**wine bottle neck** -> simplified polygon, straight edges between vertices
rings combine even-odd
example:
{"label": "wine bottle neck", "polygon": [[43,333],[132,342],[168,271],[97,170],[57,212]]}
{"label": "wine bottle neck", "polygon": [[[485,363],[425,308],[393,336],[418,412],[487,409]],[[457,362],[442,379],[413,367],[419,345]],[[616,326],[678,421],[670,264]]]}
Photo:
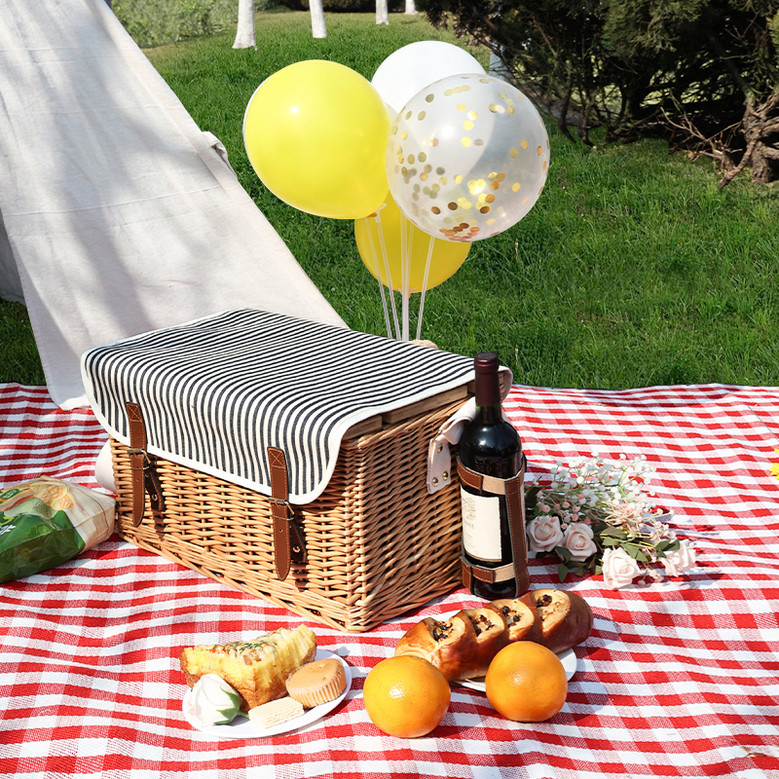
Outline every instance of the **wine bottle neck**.
{"label": "wine bottle neck", "polygon": [[498,372],[493,373],[477,373],[476,377],[475,392],[475,399],[477,406],[484,408],[491,407],[495,407],[500,408],[501,401]]}
{"label": "wine bottle neck", "polygon": [[502,410],[500,403],[496,404],[482,405],[477,403],[477,413],[476,418],[483,424],[493,424],[502,420],[503,419]]}

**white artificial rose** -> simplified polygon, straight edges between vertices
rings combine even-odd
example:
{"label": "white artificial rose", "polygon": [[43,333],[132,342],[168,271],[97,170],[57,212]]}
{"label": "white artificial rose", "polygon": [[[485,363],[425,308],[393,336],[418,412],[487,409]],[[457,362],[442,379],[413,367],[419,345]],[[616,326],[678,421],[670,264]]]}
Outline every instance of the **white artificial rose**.
{"label": "white artificial rose", "polygon": [[667,552],[660,560],[668,576],[677,576],[695,566],[695,550],[687,540],[682,540],[678,550]]}
{"label": "white artificial rose", "polygon": [[602,572],[606,586],[612,589],[616,589],[631,584],[633,580],[640,572],[640,568],[636,560],[631,557],[623,548],[609,548],[604,551],[602,561]]}
{"label": "white artificial rose", "polygon": [[563,539],[563,532],[558,518],[553,516],[544,516],[535,518],[529,522],[526,529],[528,541],[528,549],[531,553],[544,552],[550,551],[560,544]]}
{"label": "white artificial rose", "polygon": [[200,677],[192,689],[189,703],[192,713],[203,723],[208,726],[219,724],[229,724],[240,713],[241,697],[239,693],[223,679],[214,673],[208,673]]}
{"label": "white artificial rose", "polygon": [[566,529],[563,538],[563,542],[562,546],[569,550],[571,559],[575,561],[582,562],[593,554],[597,552],[598,548],[593,539],[593,531],[590,526],[581,522],[570,524]]}

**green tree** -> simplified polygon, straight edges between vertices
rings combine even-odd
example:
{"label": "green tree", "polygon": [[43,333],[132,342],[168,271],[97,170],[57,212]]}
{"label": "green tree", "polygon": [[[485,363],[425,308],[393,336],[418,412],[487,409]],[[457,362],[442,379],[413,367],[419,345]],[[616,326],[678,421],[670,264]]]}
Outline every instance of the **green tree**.
{"label": "green tree", "polygon": [[519,87],[548,109],[568,137],[574,127],[585,142],[589,142],[592,127],[606,127],[606,142],[653,136],[666,138],[674,149],[686,148],[696,155],[709,155],[719,163],[722,187],[748,165],[756,182],[779,180],[779,0],[514,0],[417,0],[418,7],[438,26],[452,26],[457,34],[473,38],[500,57]]}

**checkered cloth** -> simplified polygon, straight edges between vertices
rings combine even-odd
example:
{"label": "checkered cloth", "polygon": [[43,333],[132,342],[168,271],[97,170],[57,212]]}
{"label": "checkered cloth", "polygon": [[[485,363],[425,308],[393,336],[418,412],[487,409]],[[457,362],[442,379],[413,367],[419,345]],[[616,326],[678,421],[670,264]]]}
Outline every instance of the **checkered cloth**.
{"label": "checkered cloth", "polygon": [[[658,467],[657,500],[674,512],[673,528],[697,546],[698,567],[689,575],[651,585],[608,591],[599,576],[565,582],[589,601],[595,614],[594,633],[577,651],[578,663],[563,710],[550,721],[533,725],[513,723],[496,716],[483,694],[453,685],[451,710],[429,737],[406,741],[382,735],[368,718],[360,698],[364,677],[416,620],[477,605],[462,588],[365,634],[347,635],[315,625],[320,647],[340,653],[353,668],[354,683],[345,701],[324,719],[298,732],[250,741],[214,740],[189,727],[180,708],[186,688],[176,660],[182,646],[229,641],[301,622],[294,615],[113,538],[57,569],[0,587],[0,776],[192,777],[396,777],[401,776],[549,778],[714,776],[753,779],[779,776],[779,482],[770,475],[771,463],[779,460],[779,389],[705,385],[613,391],[561,390],[514,386],[505,407],[522,436],[532,475],[542,474],[553,462],[596,452],[607,457],[644,455]],[[106,436],[88,411],[62,412],[49,402],[44,389],[0,384],[0,484],[5,485],[44,473],[94,487],[92,466]],[[556,563],[551,558],[530,564],[533,586],[556,585]]]}

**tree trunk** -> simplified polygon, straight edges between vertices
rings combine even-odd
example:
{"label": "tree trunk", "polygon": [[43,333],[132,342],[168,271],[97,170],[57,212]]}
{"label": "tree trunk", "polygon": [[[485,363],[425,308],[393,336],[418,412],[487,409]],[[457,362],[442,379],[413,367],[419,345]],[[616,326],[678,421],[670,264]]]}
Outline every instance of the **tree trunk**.
{"label": "tree trunk", "polygon": [[254,0],[239,0],[238,7],[238,15],[236,35],[233,48],[238,49],[252,48],[257,49],[255,33],[254,12]]}
{"label": "tree trunk", "polygon": [[744,133],[748,142],[753,138],[757,139],[751,154],[752,183],[766,184],[779,180],[779,92],[772,95],[763,103],[745,117],[744,124]]}
{"label": "tree trunk", "polygon": [[779,92],[774,92],[763,103],[756,103],[754,99],[749,99],[746,104],[745,113],[741,123],[742,134],[746,142],[746,149],[737,166],[727,162],[732,158],[729,152],[724,155],[725,169],[718,187],[723,188],[748,166],[752,169],[752,182],[756,184],[768,184],[779,180]]}
{"label": "tree trunk", "polygon": [[388,0],[376,0],[376,25],[382,24],[389,25],[388,6]]}
{"label": "tree trunk", "polygon": [[405,5],[405,9],[404,13],[411,15],[416,14],[417,12],[415,4],[415,0],[406,0]]}
{"label": "tree trunk", "polygon": [[312,33],[314,38],[327,38],[327,33],[322,0],[309,0],[312,28]]}

